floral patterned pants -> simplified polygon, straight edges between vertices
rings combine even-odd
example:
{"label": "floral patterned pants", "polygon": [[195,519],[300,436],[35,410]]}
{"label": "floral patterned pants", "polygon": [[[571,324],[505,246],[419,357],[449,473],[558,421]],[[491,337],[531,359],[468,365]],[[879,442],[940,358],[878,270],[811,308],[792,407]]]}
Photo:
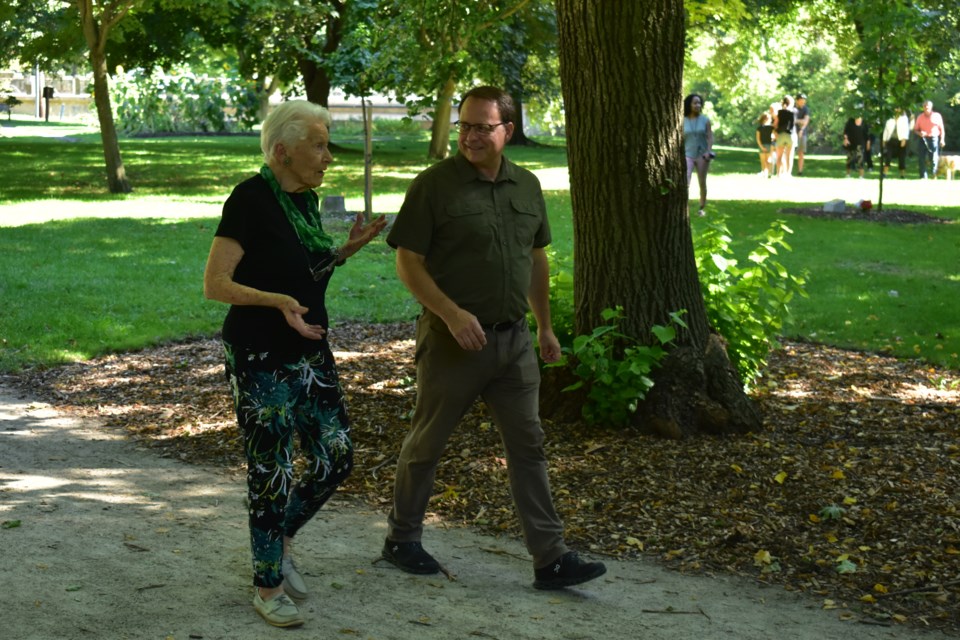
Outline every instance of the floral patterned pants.
{"label": "floral patterned pants", "polygon": [[[255,586],[268,588],[280,586],[283,579],[281,568],[284,536],[292,536],[314,516],[351,472],[353,464],[353,449],[349,434],[349,423],[335,362],[325,340],[321,348],[294,361],[284,361],[268,353],[249,351],[224,343],[227,375],[231,387],[238,423],[244,437],[247,462],[248,503]],[[307,467],[298,479],[294,478],[294,438],[299,438],[300,449]]]}

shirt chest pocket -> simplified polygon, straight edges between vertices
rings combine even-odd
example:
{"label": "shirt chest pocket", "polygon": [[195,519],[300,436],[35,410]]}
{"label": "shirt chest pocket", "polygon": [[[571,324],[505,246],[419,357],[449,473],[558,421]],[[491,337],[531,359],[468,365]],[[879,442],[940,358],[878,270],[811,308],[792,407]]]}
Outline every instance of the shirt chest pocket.
{"label": "shirt chest pocket", "polygon": [[532,247],[535,238],[541,226],[542,218],[542,212],[540,203],[534,200],[511,199],[511,217],[516,241],[523,247]]}
{"label": "shirt chest pocket", "polygon": [[438,232],[443,236],[448,236],[451,240],[471,237],[478,240],[494,236],[495,232],[493,221],[495,217],[493,207],[490,203],[479,201],[462,201],[453,203],[446,207],[445,213]]}

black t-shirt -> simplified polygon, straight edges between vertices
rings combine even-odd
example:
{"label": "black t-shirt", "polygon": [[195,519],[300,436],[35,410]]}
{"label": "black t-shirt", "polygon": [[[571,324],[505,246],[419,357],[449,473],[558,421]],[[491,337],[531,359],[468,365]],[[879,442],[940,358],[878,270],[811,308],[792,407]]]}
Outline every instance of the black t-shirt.
{"label": "black t-shirt", "polygon": [[[311,256],[302,244],[268,184],[259,174],[236,186],[225,203],[216,235],[237,240],[245,252],[235,270],[234,281],[263,291],[290,295],[310,311],[304,316],[307,323],[328,327],[328,317],[325,305],[325,293],[331,273],[327,273],[319,282],[315,282],[310,270],[311,266],[325,266],[332,258],[332,254]],[[291,328],[280,311],[273,307],[232,305],[223,324],[223,338],[229,344],[255,351],[268,351],[276,354],[297,355],[316,351],[322,341],[308,340]],[[306,197],[317,197],[312,193],[290,193],[290,197],[301,211],[306,212]]]}
{"label": "black t-shirt", "polygon": [[[796,107],[796,122],[809,116],[809,108],[806,104],[802,107]],[[804,129],[805,133],[809,131],[809,123]]]}
{"label": "black t-shirt", "polygon": [[795,133],[795,112],[791,109],[781,108],[778,112],[777,127],[777,131],[781,133]]}
{"label": "black t-shirt", "polygon": [[773,126],[768,124],[758,126],[757,130],[760,135],[760,143],[764,145],[769,145],[774,143],[772,136],[773,132]]}
{"label": "black t-shirt", "polygon": [[858,147],[865,147],[866,142],[868,135],[868,131],[865,122],[858,126],[852,117],[847,122],[844,129],[844,134],[847,138],[849,142],[849,148]]}

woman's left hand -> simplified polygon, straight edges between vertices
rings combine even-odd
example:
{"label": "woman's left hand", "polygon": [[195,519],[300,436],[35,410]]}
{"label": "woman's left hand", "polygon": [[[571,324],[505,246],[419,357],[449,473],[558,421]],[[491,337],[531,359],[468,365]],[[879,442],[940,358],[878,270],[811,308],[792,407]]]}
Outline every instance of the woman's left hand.
{"label": "woman's left hand", "polygon": [[364,246],[383,231],[387,224],[386,217],[383,215],[364,225],[364,213],[358,213],[355,221],[349,232],[349,238],[340,251],[340,258],[344,260],[355,254]]}

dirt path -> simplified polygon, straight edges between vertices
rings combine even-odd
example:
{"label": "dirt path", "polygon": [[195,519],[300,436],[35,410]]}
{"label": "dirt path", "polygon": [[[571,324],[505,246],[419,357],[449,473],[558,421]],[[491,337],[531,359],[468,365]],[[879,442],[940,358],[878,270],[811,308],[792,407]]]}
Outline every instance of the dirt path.
{"label": "dirt path", "polygon": [[339,500],[298,536],[298,559],[313,593],[304,607],[307,624],[299,630],[278,630],[264,624],[250,606],[249,562],[242,478],[157,456],[94,422],[76,419],[0,386],[0,569],[7,585],[0,636],[13,640],[105,638],[239,640],[281,637],[392,639],[654,639],[889,638],[938,640],[947,636],[901,627],[884,627],[843,620],[844,612],[824,609],[811,599],[739,579],[683,576],[644,561],[608,562],[609,574],[586,588],[549,593],[531,589],[532,570],[522,545],[513,540],[480,536],[468,530],[433,525],[426,533],[426,544],[457,578],[408,576],[383,563],[374,564],[384,534],[384,514]]}

